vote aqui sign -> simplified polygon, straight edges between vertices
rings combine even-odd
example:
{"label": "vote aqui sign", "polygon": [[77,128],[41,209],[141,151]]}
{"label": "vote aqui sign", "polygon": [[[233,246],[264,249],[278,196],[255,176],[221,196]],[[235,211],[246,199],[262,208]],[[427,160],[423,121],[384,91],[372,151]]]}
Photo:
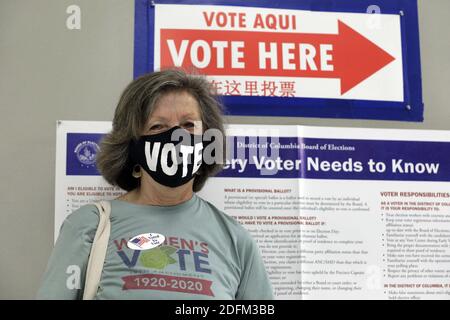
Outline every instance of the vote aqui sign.
{"label": "vote aqui sign", "polygon": [[377,5],[368,5],[369,1],[332,1],[316,0],[312,6],[311,1],[286,1],[281,9],[268,1],[232,1],[212,2],[205,1],[169,3],[165,1],[152,4],[147,1],[136,0],[135,51],[135,76],[151,71],[171,67],[180,67],[206,75],[211,84],[224,99],[227,109],[231,114],[248,115],[335,117],[421,121],[423,117],[417,18],[417,5],[414,0],[392,1],[376,1]]}

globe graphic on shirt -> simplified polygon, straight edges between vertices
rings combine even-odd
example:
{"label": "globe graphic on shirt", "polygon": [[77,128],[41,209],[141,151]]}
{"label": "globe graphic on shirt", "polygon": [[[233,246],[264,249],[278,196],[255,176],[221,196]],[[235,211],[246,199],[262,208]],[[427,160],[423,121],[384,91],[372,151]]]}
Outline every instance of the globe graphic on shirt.
{"label": "globe graphic on shirt", "polygon": [[173,254],[178,250],[174,247],[170,246],[162,246],[148,250],[147,250],[140,255],[140,262],[142,266],[149,268],[162,270],[169,265],[178,262],[169,255]]}

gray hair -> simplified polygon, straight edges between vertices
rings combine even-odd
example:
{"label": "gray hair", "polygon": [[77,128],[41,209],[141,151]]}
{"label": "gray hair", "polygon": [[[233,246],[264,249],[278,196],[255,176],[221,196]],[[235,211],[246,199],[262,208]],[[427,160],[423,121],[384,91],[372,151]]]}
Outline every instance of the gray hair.
{"label": "gray hair", "polygon": [[[97,156],[97,167],[106,181],[123,189],[129,191],[139,186],[140,180],[133,177],[132,173],[135,163],[132,162],[129,151],[130,142],[140,138],[148,118],[151,114],[159,98],[165,94],[175,91],[184,91],[192,95],[198,101],[203,129],[218,129],[222,134],[223,153],[225,156],[225,133],[223,123],[223,106],[217,99],[206,79],[198,75],[190,75],[180,69],[168,69],[141,76],[130,83],[123,92],[116,108],[112,125],[112,131],[105,136],[100,143],[100,151]],[[197,192],[202,188],[209,176],[213,176],[223,168],[223,161],[218,161],[221,163],[203,164],[194,179],[193,191]]]}

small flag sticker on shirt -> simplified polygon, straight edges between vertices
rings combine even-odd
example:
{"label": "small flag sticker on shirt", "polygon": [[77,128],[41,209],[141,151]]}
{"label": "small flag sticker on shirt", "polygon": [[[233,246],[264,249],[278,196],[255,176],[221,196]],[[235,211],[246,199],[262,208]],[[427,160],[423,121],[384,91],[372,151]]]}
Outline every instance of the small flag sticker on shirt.
{"label": "small flag sticker on shirt", "polygon": [[162,235],[157,233],[145,233],[133,237],[128,241],[127,245],[130,249],[137,250],[147,250],[152,249],[159,246],[164,243],[165,239],[166,238]]}
{"label": "small flag sticker on shirt", "polygon": [[136,238],[135,239],[131,241],[140,247],[141,247],[146,243],[150,241],[149,239],[144,236]]}

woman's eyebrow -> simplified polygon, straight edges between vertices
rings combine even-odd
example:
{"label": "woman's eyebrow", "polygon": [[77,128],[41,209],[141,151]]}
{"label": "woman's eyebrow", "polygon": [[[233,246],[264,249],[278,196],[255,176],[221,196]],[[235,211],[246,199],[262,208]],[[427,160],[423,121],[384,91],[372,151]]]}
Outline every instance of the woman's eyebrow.
{"label": "woman's eyebrow", "polygon": [[158,116],[151,116],[149,120],[149,122],[156,121],[165,121],[168,120],[164,117]]}
{"label": "woman's eyebrow", "polygon": [[187,114],[182,114],[181,118],[180,116],[181,119],[194,118],[200,118],[200,115],[196,113],[185,113]]}
{"label": "woman's eyebrow", "polygon": [[[181,113],[180,119],[182,119],[184,120],[188,118],[196,118],[200,119],[201,117],[199,114],[191,112],[188,113],[182,114]],[[169,120],[163,116],[151,116],[149,120],[150,121],[156,121],[161,120],[159,121],[164,121]]]}

